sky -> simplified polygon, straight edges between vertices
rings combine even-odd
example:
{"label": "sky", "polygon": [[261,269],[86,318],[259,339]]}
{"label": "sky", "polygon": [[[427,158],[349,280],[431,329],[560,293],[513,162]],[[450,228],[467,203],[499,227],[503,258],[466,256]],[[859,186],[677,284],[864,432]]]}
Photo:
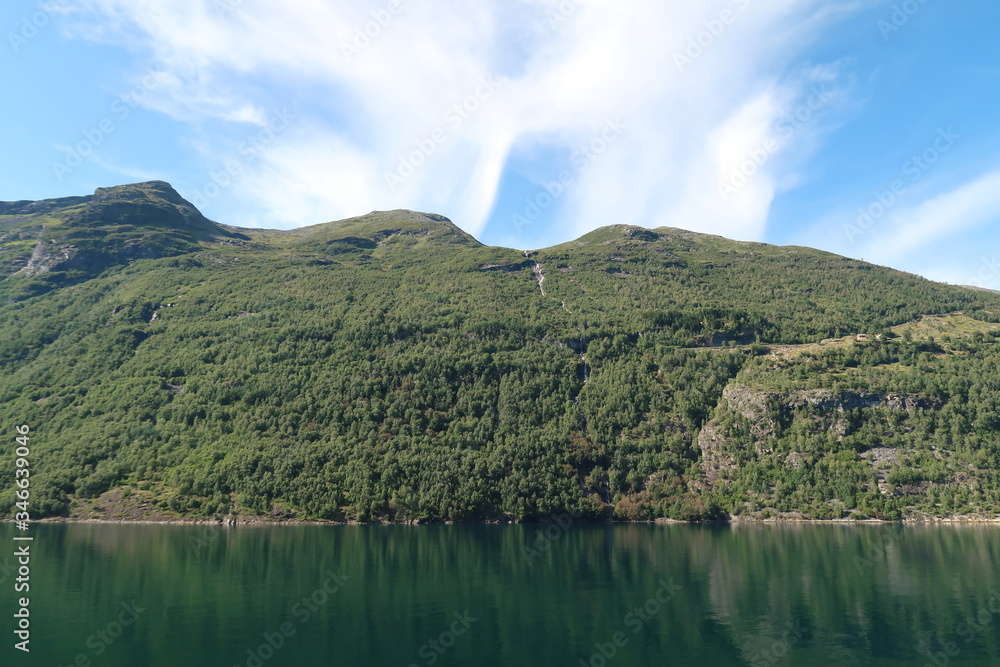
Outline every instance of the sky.
{"label": "sky", "polygon": [[811,246],[953,283],[1000,289],[1000,43],[996,38],[1000,5],[992,0],[601,0],[286,0],[283,4],[261,0],[9,0],[0,7],[0,84],[6,93],[0,112],[0,201],[88,194],[98,187],[156,179],[167,181],[211,219],[231,225],[286,229],[397,208],[444,214],[486,244],[528,249],[552,246],[608,224],[676,227],[749,241]]}

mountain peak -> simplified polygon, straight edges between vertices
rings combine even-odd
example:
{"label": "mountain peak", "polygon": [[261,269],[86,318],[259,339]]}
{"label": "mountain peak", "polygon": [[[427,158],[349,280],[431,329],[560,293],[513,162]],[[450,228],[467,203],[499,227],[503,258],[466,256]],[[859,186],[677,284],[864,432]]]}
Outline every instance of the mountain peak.
{"label": "mountain peak", "polygon": [[97,189],[93,195],[33,201],[0,202],[0,225],[9,244],[0,256],[0,277],[19,274],[30,279],[47,274],[43,282],[26,288],[25,294],[33,294],[60,285],[88,279],[113,266],[126,264],[135,260],[175,256],[197,251],[203,242],[236,235],[207,219],[189,202],[181,197],[171,185],[163,181],[145,182]]}
{"label": "mountain peak", "polygon": [[439,214],[422,212],[405,209],[384,210],[376,210],[364,215],[330,223],[337,226],[354,225],[367,225],[376,227],[384,225],[390,227],[401,224],[408,227],[412,225],[425,227],[429,229],[441,229],[465,234],[450,218]]}
{"label": "mountain peak", "polygon": [[365,215],[303,228],[295,231],[304,233],[306,242],[312,244],[320,243],[326,245],[335,244],[339,246],[346,242],[364,249],[404,241],[409,245],[458,245],[481,247],[481,243],[456,225],[448,218],[442,215],[402,209],[385,211],[373,211]]}
{"label": "mountain peak", "polygon": [[156,198],[179,205],[190,205],[190,203],[183,199],[168,182],[157,180],[114,186],[97,188],[93,196],[93,201],[130,200]]}
{"label": "mountain peak", "polygon": [[454,225],[453,221],[445,216],[439,214],[419,212],[407,209],[395,209],[386,211],[374,211],[363,217],[376,216],[384,216],[389,218],[443,223]]}

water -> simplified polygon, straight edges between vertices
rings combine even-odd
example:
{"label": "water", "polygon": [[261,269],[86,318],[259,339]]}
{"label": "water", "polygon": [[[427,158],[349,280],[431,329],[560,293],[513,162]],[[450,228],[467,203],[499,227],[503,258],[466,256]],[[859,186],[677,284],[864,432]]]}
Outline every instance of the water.
{"label": "water", "polygon": [[[29,657],[13,650],[12,547],[0,554],[0,611],[6,620],[0,665],[143,667],[370,665],[575,666],[715,665],[1000,665],[1000,527],[863,525],[669,526],[538,525],[520,526],[209,527],[81,524],[33,526],[31,573],[32,651]],[[12,546],[13,526],[0,525],[0,541]]]}

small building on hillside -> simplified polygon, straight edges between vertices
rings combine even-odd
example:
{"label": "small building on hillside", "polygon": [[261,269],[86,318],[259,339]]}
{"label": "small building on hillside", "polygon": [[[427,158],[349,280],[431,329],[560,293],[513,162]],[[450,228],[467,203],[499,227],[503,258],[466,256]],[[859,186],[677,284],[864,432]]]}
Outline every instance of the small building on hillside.
{"label": "small building on hillside", "polygon": [[870,340],[870,338],[868,334],[867,334],[860,333],[856,335],[856,340],[866,342]]}

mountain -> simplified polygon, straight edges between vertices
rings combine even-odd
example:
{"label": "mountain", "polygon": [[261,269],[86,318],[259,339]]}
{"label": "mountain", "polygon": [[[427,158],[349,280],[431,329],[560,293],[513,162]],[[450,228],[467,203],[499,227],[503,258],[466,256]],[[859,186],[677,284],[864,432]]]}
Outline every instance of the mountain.
{"label": "mountain", "polygon": [[[913,275],[807,248],[743,242],[676,229],[614,224],[553,248],[531,251],[484,246],[443,216],[394,210],[288,231],[238,228],[211,222],[163,181],[100,189],[92,196],[0,204],[0,420],[31,426],[33,517],[310,519],[375,521],[524,520],[566,510],[621,520],[795,517],[889,519],[1000,514],[999,293],[937,284]],[[0,452],[0,512],[14,509],[14,452]]]}
{"label": "mountain", "polygon": [[238,234],[228,231],[206,219],[194,206],[179,196],[168,183],[154,181],[133,185],[98,189],[94,195],[38,201],[2,202],[0,208],[0,275],[20,274],[28,278],[38,278],[23,286],[26,295],[36,295],[53,288],[87,280],[110,268],[123,265],[138,259],[152,259],[182,255],[198,250],[202,241],[239,238]]}

